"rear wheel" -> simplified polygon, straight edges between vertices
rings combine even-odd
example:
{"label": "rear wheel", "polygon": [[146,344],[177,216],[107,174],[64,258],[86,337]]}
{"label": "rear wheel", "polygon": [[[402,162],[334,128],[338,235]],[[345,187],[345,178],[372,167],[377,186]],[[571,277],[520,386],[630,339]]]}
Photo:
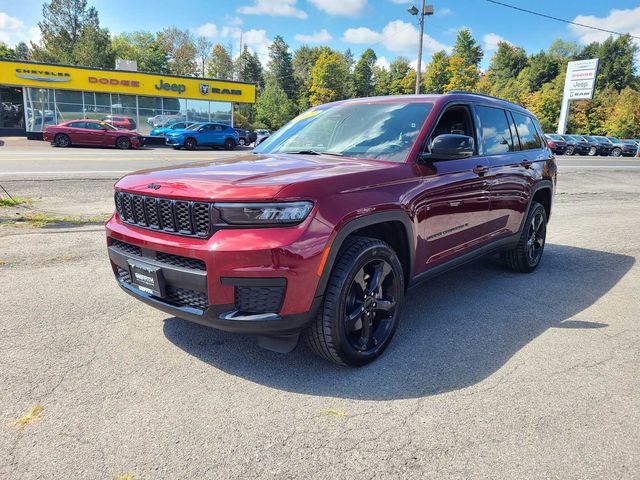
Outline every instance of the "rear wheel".
{"label": "rear wheel", "polygon": [[59,134],[55,136],[54,141],[55,145],[63,148],[68,147],[72,144],[71,143],[69,136],[65,134]]}
{"label": "rear wheel", "polygon": [[325,294],[324,302],[316,319],[306,332],[307,342],[313,351],[322,357],[337,364],[348,366],[359,366],[369,363],[382,354],[392,339],[398,323],[404,291],[404,279],[401,265],[395,252],[387,243],[376,239],[361,237],[352,237],[342,249],[333,268]]}
{"label": "rear wheel", "polygon": [[619,148],[614,148],[611,153],[612,156],[616,157],[620,157],[622,153],[622,150]]}
{"label": "rear wheel", "polygon": [[566,150],[565,155],[571,156],[574,155],[575,151],[575,148],[572,146],[568,146]]}
{"label": "rear wheel", "polygon": [[245,146],[247,143],[245,139],[244,138],[240,138],[238,143],[239,143],[240,146]]}
{"label": "rear wheel", "polygon": [[588,155],[591,156],[595,156],[597,153],[597,148],[594,146],[593,146],[589,148]]}
{"label": "rear wheel", "polygon": [[193,150],[197,147],[197,143],[195,139],[193,138],[187,138],[184,143],[184,148],[188,150]]}
{"label": "rear wheel", "polygon": [[224,142],[224,146],[225,150],[232,150],[234,149],[236,145],[235,141],[231,138],[227,138]]}
{"label": "rear wheel", "polygon": [[546,240],[546,230],[547,218],[546,211],[542,204],[536,202],[532,202],[524,227],[517,245],[513,248],[502,253],[501,257],[510,268],[518,272],[525,273],[529,273],[536,269],[542,257]]}
{"label": "rear wheel", "polygon": [[123,149],[123,150],[131,148],[131,142],[129,138],[125,137],[118,137],[116,141],[116,147],[119,149]]}

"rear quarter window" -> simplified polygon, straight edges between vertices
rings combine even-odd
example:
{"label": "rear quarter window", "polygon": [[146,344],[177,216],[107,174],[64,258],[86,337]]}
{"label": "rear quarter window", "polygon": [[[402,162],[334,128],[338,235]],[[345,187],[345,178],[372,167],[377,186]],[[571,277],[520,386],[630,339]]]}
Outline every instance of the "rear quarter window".
{"label": "rear quarter window", "polygon": [[529,116],[518,113],[512,112],[513,117],[516,124],[516,130],[519,137],[521,148],[523,150],[538,149],[542,147],[542,141],[536,127],[533,119]]}

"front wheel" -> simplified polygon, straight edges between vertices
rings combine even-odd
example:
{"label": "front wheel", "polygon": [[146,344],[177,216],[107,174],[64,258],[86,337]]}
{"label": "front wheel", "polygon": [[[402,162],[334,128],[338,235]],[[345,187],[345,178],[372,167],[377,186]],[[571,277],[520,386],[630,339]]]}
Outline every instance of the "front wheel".
{"label": "front wheel", "polygon": [[184,148],[187,150],[195,150],[197,145],[197,143],[195,139],[191,138],[187,138],[184,143]]}
{"label": "front wheel", "polygon": [[240,138],[239,140],[239,144],[240,146],[244,146],[248,144],[247,143],[245,139],[244,138]]}
{"label": "front wheel", "polygon": [[392,339],[398,323],[404,292],[404,279],[402,267],[394,250],[382,240],[363,237],[352,237],[340,251],[327,285],[323,306],[314,322],[306,332],[307,343],[316,354],[334,363],[345,366],[362,366],[372,361],[382,354]]}
{"label": "front wheel", "polygon": [[597,148],[594,146],[593,146],[589,148],[588,155],[591,156],[595,156],[597,153]]}
{"label": "front wheel", "polygon": [[232,150],[235,148],[236,144],[234,140],[230,138],[227,138],[224,142],[224,146],[225,150]]}
{"label": "front wheel", "polygon": [[611,153],[612,156],[616,157],[620,157],[622,153],[622,150],[619,148],[614,148]]}
{"label": "front wheel", "polygon": [[515,247],[502,253],[501,257],[512,270],[523,273],[528,273],[534,271],[539,264],[543,253],[546,240],[546,232],[547,216],[546,211],[543,205],[537,202],[532,202],[528,215],[521,233],[520,239]]}
{"label": "front wheel", "polygon": [[116,147],[119,149],[125,150],[131,148],[131,142],[129,138],[125,137],[118,137],[116,141]]}
{"label": "front wheel", "polygon": [[55,145],[63,148],[68,147],[72,144],[71,143],[69,136],[65,134],[57,134],[54,140]]}
{"label": "front wheel", "polygon": [[565,155],[570,156],[574,155],[575,151],[574,147],[572,146],[568,146],[566,150]]}

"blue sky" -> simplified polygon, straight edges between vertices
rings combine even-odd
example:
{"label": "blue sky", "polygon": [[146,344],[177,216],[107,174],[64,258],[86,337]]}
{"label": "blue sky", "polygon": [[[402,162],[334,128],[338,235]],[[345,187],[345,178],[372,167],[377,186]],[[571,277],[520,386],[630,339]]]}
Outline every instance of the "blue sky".
{"label": "blue sky", "polygon": [[[89,0],[98,10],[102,24],[114,33],[141,29],[155,31],[171,25],[186,29],[233,47],[237,51],[241,33],[244,42],[264,59],[269,42],[276,35],[282,35],[293,49],[303,44],[326,44],[341,51],[350,47],[356,56],[369,46],[374,48],[382,64],[401,54],[414,61],[418,36],[416,20],[405,11],[412,2],[401,0],[185,0],[181,2],[170,2],[143,0]],[[428,62],[433,51],[452,47],[458,28],[468,27],[485,49],[485,68],[498,40],[503,39],[523,47],[530,53],[546,48],[556,38],[586,43],[606,38],[607,34],[580,28],[515,11],[480,0],[449,0],[445,2],[432,1],[436,14],[426,20],[425,52],[424,61]],[[539,0],[535,2],[518,0],[504,0],[512,4],[598,27],[640,35],[640,0],[581,1],[575,0]],[[0,40],[10,45],[37,37],[37,23],[41,16],[42,2],[35,0],[0,0]]]}

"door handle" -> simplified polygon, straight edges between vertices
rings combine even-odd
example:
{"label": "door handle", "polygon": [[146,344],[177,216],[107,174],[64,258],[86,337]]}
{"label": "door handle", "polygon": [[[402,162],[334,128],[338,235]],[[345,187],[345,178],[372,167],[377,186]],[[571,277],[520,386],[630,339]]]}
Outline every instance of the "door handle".
{"label": "door handle", "polygon": [[480,165],[477,165],[477,166],[473,168],[473,172],[480,176],[483,176],[488,171],[488,167]]}
{"label": "door handle", "polygon": [[519,164],[523,167],[527,169],[532,165],[532,162],[526,159]]}

